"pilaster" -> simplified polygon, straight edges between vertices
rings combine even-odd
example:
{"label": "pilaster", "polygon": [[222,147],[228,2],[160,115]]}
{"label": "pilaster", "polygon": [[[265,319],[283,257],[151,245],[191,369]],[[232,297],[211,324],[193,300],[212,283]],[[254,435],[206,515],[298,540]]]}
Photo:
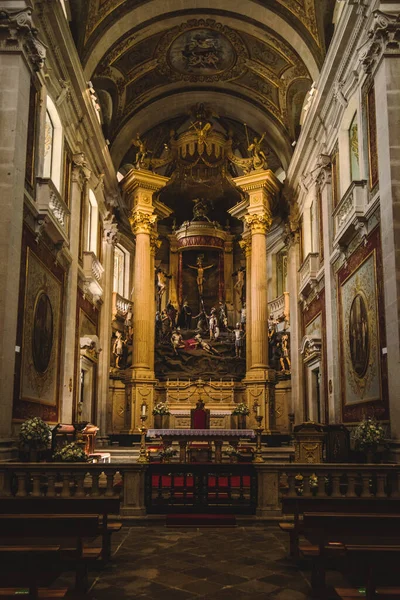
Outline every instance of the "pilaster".
{"label": "pilaster", "polygon": [[0,379],[2,383],[2,391],[0,401],[0,437],[9,437],[11,433],[15,356],[15,346],[18,310],[18,299],[21,256],[21,244],[24,198],[24,185],[26,161],[30,86],[32,73],[42,67],[45,57],[45,46],[37,39],[37,34],[32,22],[32,9],[29,3],[22,0],[5,2],[0,0],[0,126],[1,136],[0,161],[0,196],[2,209],[0,213],[0,288],[2,292],[0,298]]}
{"label": "pilaster", "polygon": [[[100,435],[105,435],[112,431],[112,406],[108,405],[109,396],[108,392],[109,386],[110,354],[111,354],[110,341],[112,333],[111,315],[112,313],[112,285],[104,285],[103,303],[101,307],[100,320],[100,347],[102,351],[99,356],[98,367],[98,384],[96,425],[100,428]],[[113,279],[114,261],[114,252],[115,246],[118,241],[118,228],[114,216],[109,214],[103,222],[104,232],[102,242],[102,264],[104,268],[104,280],[111,282]]]}
{"label": "pilaster", "polygon": [[74,397],[76,397],[75,362],[79,357],[75,357],[76,345],[77,297],[79,267],[81,203],[88,179],[90,178],[91,172],[87,165],[85,157],[83,153],[73,155],[73,161],[70,196],[70,206],[71,210],[70,223],[70,247],[71,261],[67,277],[66,285],[64,319],[63,376],[61,411],[61,422],[67,423],[72,422]]}
{"label": "pilaster", "polygon": [[398,373],[400,362],[400,143],[400,120],[399,116],[400,94],[400,16],[374,11],[373,15],[374,19],[370,30],[367,43],[361,50],[360,59],[365,69],[374,79],[377,111],[376,112],[378,167],[379,171],[380,217],[382,252],[386,333],[391,432],[393,439],[400,440],[400,380]]}

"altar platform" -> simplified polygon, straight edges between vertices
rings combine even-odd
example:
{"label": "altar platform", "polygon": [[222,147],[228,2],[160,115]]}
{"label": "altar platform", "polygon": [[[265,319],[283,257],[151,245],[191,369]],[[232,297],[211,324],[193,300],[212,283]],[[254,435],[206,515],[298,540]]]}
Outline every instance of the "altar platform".
{"label": "altar platform", "polygon": [[166,445],[170,445],[175,441],[179,443],[179,462],[183,463],[187,463],[187,454],[188,444],[195,441],[200,442],[213,442],[215,455],[215,463],[222,463],[222,444],[226,442],[237,449],[240,439],[255,440],[255,433],[253,429],[149,429],[147,432],[147,438],[152,439],[160,439]]}

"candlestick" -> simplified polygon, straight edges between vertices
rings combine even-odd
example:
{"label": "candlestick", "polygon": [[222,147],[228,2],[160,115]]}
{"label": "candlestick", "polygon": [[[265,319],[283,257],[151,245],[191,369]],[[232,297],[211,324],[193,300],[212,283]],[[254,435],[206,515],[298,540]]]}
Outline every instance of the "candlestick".
{"label": "candlestick", "polygon": [[145,426],[145,422],[147,419],[147,415],[143,413],[143,407],[146,408],[146,404],[142,404],[142,413],[140,417],[141,421],[141,427],[138,428],[141,435],[140,446],[139,456],[137,462],[140,463],[148,463],[149,461],[147,454],[146,447],[146,437],[147,429]]}
{"label": "candlestick", "polygon": [[146,416],[146,409],[147,407],[145,403],[143,403],[141,407],[142,410],[141,411],[142,416]]}
{"label": "candlestick", "polygon": [[258,404],[257,403],[256,410],[257,417],[261,416],[261,406]]}
{"label": "candlestick", "polygon": [[[256,436],[257,436],[256,443],[256,451],[254,457],[253,462],[258,463],[263,463],[264,461],[263,457],[262,456],[262,449],[261,434],[264,428],[263,428],[261,424],[264,417],[257,415],[256,418],[257,423],[257,427],[255,428]],[[259,407],[259,405],[257,405],[257,410]]]}

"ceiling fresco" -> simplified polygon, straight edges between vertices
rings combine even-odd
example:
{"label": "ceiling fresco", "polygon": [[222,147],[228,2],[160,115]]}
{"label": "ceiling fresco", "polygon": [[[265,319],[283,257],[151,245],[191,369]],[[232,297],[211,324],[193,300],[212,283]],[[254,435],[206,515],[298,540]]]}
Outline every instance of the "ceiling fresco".
{"label": "ceiling fresco", "polygon": [[138,132],[145,137],[158,130],[168,132],[172,121],[186,118],[191,106],[196,102],[202,102],[213,108],[219,119],[234,122],[237,136],[234,142],[246,154],[242,124],[247,121],[248,127],[259,135],[266,131],[266,141],[274,163],[286,169],[291,155],[293,141],[297,138],[303,102],[323,60],[327,41],[326,26],[334,6],[334,0],[217,0],[211,9],[204,0],[113,0],[72,0],[74,34],[88,77],[96,90],[101,108],[104,133],[110,144],[111,153],[117,167],[128,160],[132,139]]}

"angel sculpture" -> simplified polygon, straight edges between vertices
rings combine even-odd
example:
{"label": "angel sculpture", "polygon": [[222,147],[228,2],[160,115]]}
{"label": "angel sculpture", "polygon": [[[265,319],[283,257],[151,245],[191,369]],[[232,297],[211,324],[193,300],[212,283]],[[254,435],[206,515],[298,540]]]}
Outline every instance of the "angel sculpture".
{"label": "angel sculpture", "polygon": [[132,140],[132,144],[138,149],[136,153],[136,163],[135,165],[137,169],[139,169],[144,166],[145,160],[150,152],[146,147],[145,143],[140,137],[137,132],[136,138]]}
{"label": "angel sculpture", "polygon": [[253,139],[253,143],[249,144],[247,150],[251,153],[253,162],[252,164],[254,170],[258,169],[265,168],[267,164],[267,156],[263,150],[262,151],[261,145],[265,137],[266,133],[265,131],[260,138],[254,137]]}
{"label": "angel sculpture", "polygon": [[206,139],[209,133],[212,128],[212,124],[209,122],[205,123],[203,127],[203,121],[197,121],[193,123],[192,123],[189,129],[190,129],[194,128],[197,134],[198,140],[197,139],[198,146],[205,144],[207,145]]}

